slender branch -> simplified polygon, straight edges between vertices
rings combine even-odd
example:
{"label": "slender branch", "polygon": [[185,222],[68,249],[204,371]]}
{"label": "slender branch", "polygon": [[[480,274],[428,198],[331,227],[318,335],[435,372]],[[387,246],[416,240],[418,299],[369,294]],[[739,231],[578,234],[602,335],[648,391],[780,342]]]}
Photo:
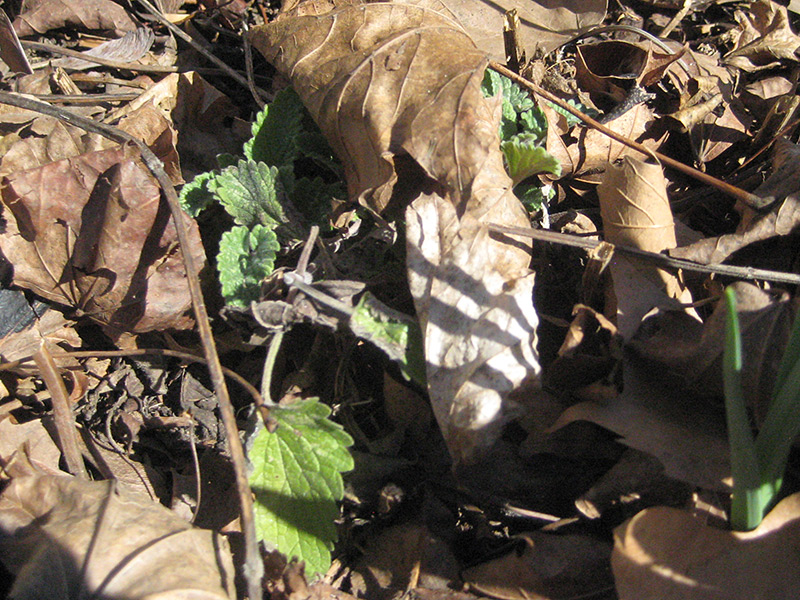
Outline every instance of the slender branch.
{"label": "slender branch", "polygon": [[[764,280],[795,285],[800,284],[800,275],[791,273],[745,267],[740,267],[728,265],[706,265],[626,246],[614,245],[614,252],[638,258],[661,267],[679,269],[695,272],[728,276],[746,280]],[[508,235],[523,236],[534,240],[591,250],[599,246],[602,242],[595,239],[556,232],[550,230],[514,227],[508,227],[489,223],[489,231]]]}
{"label": "slender branch", "polygon": [[241,508],[242,527],[245,543],[245,559],[244,572],[251,600],[260,599],[262,595],[261,580],[263,576],[263,563],[260,555],[255,528],[253,501],[247,477],[246,459],[239,435],[234,410],[230,400],[198,277],[194,258],[189,250],[188,233],[176,191],[165,171],[161,162],[143,142],[117,128],[90,120],[65,110],[8,92],[0,92],[0,102],[55,117],[90,132],[96,133],[121,144],[133,144],[138,148],[144,163],[159,183],[170,209],[182,253],[187,276],[187,280],[198,328],[213,387],[218,400],[234,469]]}

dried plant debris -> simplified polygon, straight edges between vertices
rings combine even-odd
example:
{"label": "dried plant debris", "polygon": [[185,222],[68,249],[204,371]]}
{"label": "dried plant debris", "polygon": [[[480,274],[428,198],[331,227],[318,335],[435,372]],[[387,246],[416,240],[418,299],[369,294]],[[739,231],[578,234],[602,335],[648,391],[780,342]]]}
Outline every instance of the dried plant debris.
{"label": "dried plant debris", "polygon": [[[50,163],[38,168],[6,176],[3,180],[2,198],[7,222],[6,229],[0,238],[0,248],[14,267],[14,283],[58,304],[72,308],[79,315],[87,315],[116,332],[190,327],[192,322],[187,313],[191,304],[182,260],[175,242],[174,226],[170,224],[168,211],[161,201],[159,188],[130,148],[119,147]],[[193,232],[194,246],[185,250],[195,253],[199,266],[204,263],[204,252],[194,223],[186,216],[187,227]]]}
{"label": "dried plant debris", "polygon": [[[495,241],[487,234],[486,220],[523,227],[527,222],[526,212],[511,191],[512,182],[505,172],[498,134],[500,99],[485,99],[480,88],[487,59],[442,4],[434,1],[417,3],[343,4],[321,8],[317,3],[300,3],[250,36],[255,46],[287,76],[343,163],[350,197],[378,212],[414,198],[408,216],[408,273],[423,331],[429,387],[436,415],[454,459],[469,460],[480,446],[492,444],[505,417],[504,399],[514,390],[538,381],[539,367],[535,349],[536,314],[530,302],[534,274],[527,269],[530,258],[524,242]],[[408,180],[399,166],[411,157],[418,171]]]}
{"label": "dried plant debris", "polygon": [[144,598],[162,597],[224,599],[235,599],[232,558],[226,541],[215,532],[194,528],[162,506],[133,499],[115,488],[113,481],[89,482],[62,476],[31,474],[13,479],[0,495],[0,542],[3,548],[3,562],[17,576],[11,594],[15,598],[78,598],[85,594],[109,597]]}

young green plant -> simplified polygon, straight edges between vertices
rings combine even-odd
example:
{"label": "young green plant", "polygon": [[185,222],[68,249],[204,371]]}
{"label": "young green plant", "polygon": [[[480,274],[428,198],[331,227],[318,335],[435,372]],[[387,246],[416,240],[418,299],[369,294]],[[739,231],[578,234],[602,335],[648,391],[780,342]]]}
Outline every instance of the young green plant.
{"label": "young green plant", "polygon": [[758,526],[780,492],[791,446],[800,431],[800,318],[795,319],[792,332],[779,368],[768,411],[757,435],[753,437],[742,384],[743,363],[741,333],[736,305],[736,294],[731,286],[724,291],[727,311],[723,369],[725,399],[733,481],[733,492],[731,514],[731,525],[734,530],[748,531]]}

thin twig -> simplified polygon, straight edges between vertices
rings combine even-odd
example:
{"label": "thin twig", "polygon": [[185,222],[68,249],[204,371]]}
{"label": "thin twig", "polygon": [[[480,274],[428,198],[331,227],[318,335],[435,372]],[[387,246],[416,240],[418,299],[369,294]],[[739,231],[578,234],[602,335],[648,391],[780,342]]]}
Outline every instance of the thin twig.
{"label": "thin twig", "polygon": [[[800,284],[800,275],[790,273],[746,267],[739,267],[727,265],[704,265],[687,260],[670,257],[666,255],[625,246],[613,245],[614,251],[626,255],[638,258],[661,267],[671,268],[702,273],[728,276],[746,280],[764,280],[795,285]],[[603,243],[595,239],[556,232],[549,230],[514,227],[509,227],[493,224],[488,224],[489,231],[509,235],[522,236],[535,240],[591,250]]]}
{"label": "thin twig", "polygon": [[[135,62],[122,62],[85,54],[74,50],[51,44],[39,42],[27,41],[23,40],[21,43],[26,48],[33,50],[47,52],[80,59],[85,61],[117,69],[148,73],[171,73],[180,71],[178,67],[147,65]],[[32,66],[37,69],[40,65],[37,63]],[[50,61],[46,61],[48,65]]]}
{"label": "thin twig", "polygon": [[[173,34],[192,46],[197,51],[236,81],[249,90],[250,86],[247,79],[197,42],[190,36],[163,16],[159,10],[146,0],[137,0],[157,21],[170,30]],[[263,90],[255,88],[258,94],[269,101],[269,94]]]}
{"label": "thin twig", "polygon": [[758,196],[727,183],[658,152],[647,148],[643,145],[612,130],[578,110],[553,94],[494,61],[490,61],[489,67],[537,95],[567,111],[588,125],[594,128],[616,141],[640,152],[649,157],[655,157],[664,164],[719,190],[724,193],[753,207],[758,207],[763,204]]}
{"label": "thin twig", "polygon": [[54,421],[64,459],[71,474],[88,482],[89,478],[80,451],[77,439],[77,432],[74,417],[70,406],[69,399],[63,380],[59,374],[52,357],[43,342],[33,357],[52,399]]}
{"label": "thin twig", "polygon": [[49,115],[122,144],[133,144],[138,148],[144,163],[159,183],[170,209],[183,257],[193,307],[213,387],[218,400],[234,469],[241,508],[242,529],[245,543],[245,559],[244,572],[251,600],[262,597],[261,580],[264,572],[255,529],[253,501],[247,477],[246,459],[240,438],[234,410],[230,400],[203,297],[194,259],[189,249],[188,233],[176,191],[163,168],[163,164],[142,141],[117,128],[90,120],[65,110],[8,92],[0,92],[0,102]]}

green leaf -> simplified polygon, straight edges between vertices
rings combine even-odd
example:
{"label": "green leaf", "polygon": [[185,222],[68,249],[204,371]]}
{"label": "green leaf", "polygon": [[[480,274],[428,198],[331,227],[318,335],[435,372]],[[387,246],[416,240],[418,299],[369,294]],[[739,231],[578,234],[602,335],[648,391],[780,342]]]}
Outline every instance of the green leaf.
{"label": "green leaf", "polygon": [[494,97],[499,94],[501,95],[503,100],[502,109],[502,115],[500,127],[500,134],[501,140],[506,140],[518,133],[518,127],[517,123],[518,115],[510,96],[512,87],[516,85],[509,79],[503,76],[491,69],[486,69],[482,85],[482,90],[485,97]]}
{"label": "green leaf", "polygon": [[373,343],[398,364],[404,376],[422,385],[426,385],[425,364],[421,332],[418,322],[407,315],[394,310],[379,301],[369,293],[365,293],[355,308],[350,320],[350,326],[354,334]]}
{"label": "green leaf", "polygon": [[293,204],[304,216],[308,221],[321,227],[326,228],[331,209],[331,202],[333,198],[346,198],[346,192],[341,183],[327,184],[319,176],[313,179],[301,178],[295,182],[292,198]]}
{"label": "green leaf", "polygon": [[[546,103],[556,112],[564,116],[568,127],[572,127],[572,126],[582,122],[579,118],[559,106],[549,102]],[[599,115],[598,111],[572,99],[567,99],[566,103],[572,106],[588,116],[593,118]]]}
{"label": "green leaf", "polygon": [[763,517],[764,496],[761,490],[761,471],[747,412],[742,385],[742,371],[743,365],[741,336],[737,308],[736,292],[729,286],[725,291],[725,300],[727,309],[725,343],[723,351],[723,377],[728,434],[731,453],[731,462],[733,482],[733,491],[731,513],[731,526],[737,530],[750,530],[758,526]]}
{"label": "green leaf", "polygon": [[555,191],[552,186],[539,184],[526,184],[522,183],[514,188],[515,194],[529,212],[537,212],[555,196]]}
{"label": "green leaf", "polygon": [[263,428],[256,437],[249,455],[253,468],[250,485],[255,497],[255,518],[258,537],[290,558],[295,557],[305,562],[307,574],[325,573],[330,565],[330,552],[336,537],[335,519],[339,516],[338,501],[343,497],[343,482],[341,473],[353,469],[353,460],[347,449],[352,443],[350,436],[337,424],[329,420],[330,409],[316,399],[308,399],[287,407],[274,407],[269,412],[278,424],[273,434]]}
{"label": "green leaf", "polygon": [[179,197],[180,204],[184,211],[192,217],[195,218],[206,208],[212,203],[215,197],[210,188],[211,183],[216,175],[214,172],[206,172],[198,175],[190,182],[185,184],[182,188]]}
{"label": "green leaf", "polygon": [[545,172],[560,176],[561,172],[561,166],[557,159],[548,153],[545,148],[538,146],[538,137],[528,134],[519,134],[509,140],[500,143],[505,159],[508,172],[512,180],[516,184],[533,175]]}
{"label": "green leaf", "polygon": [[252,227],[236,226],[222,235],[217,263],[223,296],[227,304],[234,306],[247,306],[250,302],[260,300],[261,281],[272,273],[276,254],[280,247],[275,234],[270,228],[258,224]]}
{"label": "green leaf", "polygon": [[209,182],[209,187],[229,214],[233,217],[236,224],[249,227],[259,224],[273,228],[288,221],[281,202],[284,198],[284,184],[279,176],[280,172],[278,168],[268,166],[262,162],[258,163],[251,160],[240,160],[236,166],[227,167]]}
{"label": "green leaf", "polygon": [[547,131],[547,122],[546,117],[541,109],[537,108],[534,108],[523,112],[519,115],[523,130],[523,133],[530,134],[536,136],[539,141],[543,140]]}
{"label": "green leaf", "polygon": [[331,148],[326,138],[318,129],[308,131],[304,131],[299,134],[297,138],[298,150],[300,155],[313,161],[316,165],[329,171],[339,179],[344,179],[343,171],[341,164]]}
{"label": "green leaf", "polygon": [[244,154],[247,159],[257,162],[262,162],[270,166],[280,167],[291,165],[297,157],[298,151],[297,137],[302,131],[301,123],[305,109],[299,97],[292,88],[286,88],[275,96],[275,99],[258,114],[252,126],[253,137],[244,144]]}

